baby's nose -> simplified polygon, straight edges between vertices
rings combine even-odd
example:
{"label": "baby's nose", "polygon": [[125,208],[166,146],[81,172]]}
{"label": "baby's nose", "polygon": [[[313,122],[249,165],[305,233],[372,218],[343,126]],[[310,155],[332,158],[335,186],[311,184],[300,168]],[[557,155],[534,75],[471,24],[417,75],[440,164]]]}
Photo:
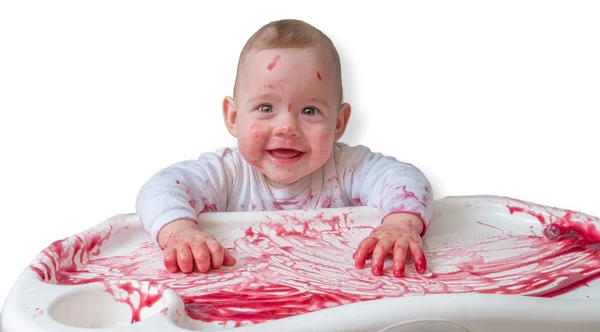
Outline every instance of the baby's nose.
{"label": "baby's nose", "polygon": [[295,122],[293,121],[287,121],[284,123],[282,123],[275,128],[274,132],[276,136],[285,136],[296,137],[300,136],[298,128]]}

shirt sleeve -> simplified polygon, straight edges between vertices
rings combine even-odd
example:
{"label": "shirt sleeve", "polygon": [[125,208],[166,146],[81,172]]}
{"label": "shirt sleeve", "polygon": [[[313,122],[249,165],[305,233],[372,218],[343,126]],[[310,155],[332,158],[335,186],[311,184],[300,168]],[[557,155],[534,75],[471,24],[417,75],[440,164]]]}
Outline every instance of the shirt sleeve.
{"label": "shirt sleeve", "polygon": [[197,222],[197,217],[199,213],[211,211],[216,212],[226,210],[228,195],[232,188],[236,165],[229,149],[224,149],[219,152],[202,154],[197,160],[190,160],[177,163],[163,169],[151,177],[141,188],[136,199],[136,212],[146,230],[157,244],[158,232],[167,224],[177,219],[189,219]]}
{"label": "shirt sleeve", "polygon": [[372,206],[380,210],[380,222],[389,214],[398,212],[409,213],[419,216],[423,222],[423,229],[421,236],[425,234],[433,215],[433,197],[431,185],[422,171],[413,165],[379,153],[375,153],[363,146],[350,147],[342,144],[338,153],[338,173],[342,178],[340,182],[354,205]]}

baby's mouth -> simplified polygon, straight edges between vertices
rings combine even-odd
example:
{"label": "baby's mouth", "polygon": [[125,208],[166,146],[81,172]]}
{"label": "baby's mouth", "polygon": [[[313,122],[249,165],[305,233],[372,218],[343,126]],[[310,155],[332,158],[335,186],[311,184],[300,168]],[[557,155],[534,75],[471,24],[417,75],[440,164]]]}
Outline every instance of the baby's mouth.
{"label": "baby's mouth", "polygon": [[271,150],[266,151],[273,157],[277,159],[292,159],[297,157],[301,155],[303,152],[293,149],[275,149]]}

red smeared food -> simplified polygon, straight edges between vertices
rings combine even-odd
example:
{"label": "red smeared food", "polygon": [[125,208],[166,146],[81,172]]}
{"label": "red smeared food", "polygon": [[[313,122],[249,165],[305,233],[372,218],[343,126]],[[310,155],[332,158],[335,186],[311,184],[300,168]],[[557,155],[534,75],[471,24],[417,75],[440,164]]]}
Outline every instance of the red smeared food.
{"label": "red smeared food", "polygon": [[267,69],[270,71],[272,71],[275,67],[280,58],[280,55],[276,55],[270,63],[268,64]]}
{"label": "red smeared food", "polygon": [[[165,270],[162,260],[163,251],[149,241],[127,255],[98,258],[99,248],[111,235],[112,229],[87,233],[54,243],[44,251],[32,266],[42,279],[55,284],[72,285],[101,281],[113,286],[109,291],[141,296],[142,303],[131,303],[132,321],[139,320],[140,307],[155,305],[163,289],[170,287],[182,297],[188,315],[194,319],[221,324],[232,323],[238,326],[278,319],[335,306],[387,297],[457,293],[507,294],[552,297],[586,285],[600,276],[600,253],[583,244],[594,242],[597,230],[591,230],[589,224],[598,222],[579,214],[565,215],[555,214],[550,220],[556,225],[576,232],[580,237],[564,236],[553,239],[541,235],[491,231],[493,235],[461,242],[430,242],[426,254],[428,273],[421,274],[416,271],[424,268],[424,257],[408,257],[403,271],[394,269],[391,256],[385,260],[380,276],[373,276],[371,269],[355,269],[352,256],[359,242],[371,232],[374,227],[355,224],[350,215],[327,217],[322,213],[306,220],[284,211],[281,220],[266,219],[239,230],[239,235],[229,250],[237,260],[237,265],[205,273],[170,273]],[[145,286],[136,286],[133,281],[147,282],[153,280]],[[393,274],[403,274],[400,279]]]}

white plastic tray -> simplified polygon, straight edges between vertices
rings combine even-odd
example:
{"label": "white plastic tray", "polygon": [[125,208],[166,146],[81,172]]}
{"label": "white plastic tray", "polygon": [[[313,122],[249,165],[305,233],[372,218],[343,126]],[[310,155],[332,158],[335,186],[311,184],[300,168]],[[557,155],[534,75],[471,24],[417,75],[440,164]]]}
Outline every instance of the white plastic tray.
{"label": "white plastic tray", "polygon": [[56,242],[43,251],[22,274],[8,296],[1,322],[3,332],[30,331],[85,331],[103,327],[107,331],[213,331],[231,329],[238,331],[538,331],[600,331],[600,280],[595,279],[600,273],[600,223],[597,217],[497,196],[461,196],[437,200],[434,219],[423,241],[429,271],[423,276],[415,272],[412,260],[407,261],[405,278],[393,278],[391,258],[386,261],[384,276],[376,277],[371,274],[369,261],[363,270],[355,269],[352,254],[358,244],[376,224],[377,210],[365,207],[300,211],[220,213],[201,214],[201,225],[233,252],[238,264],[205,274],[168,273],[163,264],[163,252],[152,242],[134,214],[118,215],[87,231]]}

